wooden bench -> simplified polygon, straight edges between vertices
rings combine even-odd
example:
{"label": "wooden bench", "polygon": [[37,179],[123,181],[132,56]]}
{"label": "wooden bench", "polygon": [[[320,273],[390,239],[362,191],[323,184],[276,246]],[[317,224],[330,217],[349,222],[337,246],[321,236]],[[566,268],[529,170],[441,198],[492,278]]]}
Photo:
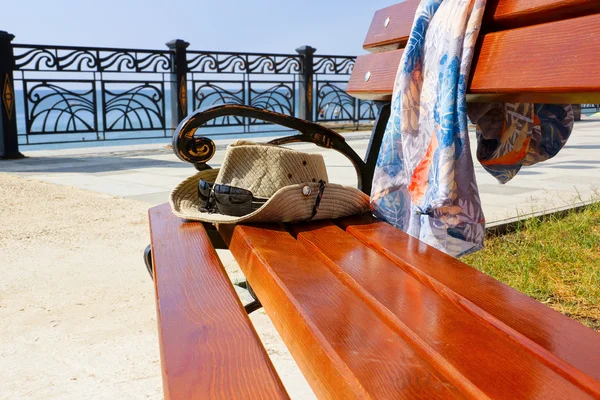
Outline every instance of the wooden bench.
{"label": "wooden bench", "polygon": [[[219,398],[272,399],[288,397],[214,249],[228,246],[307,380],[319,398],[351,399],[450,398],[534,398],[555,399],[600,398],[600,335],[540,303],[368,215],[339,220],[294,224],[247,225],[214,227],[177,219],[166,204],[150,209],[152,249],[146,260],[153,264],[165,399]],[[468,100],[514,100],[600,103],[600,78],[595,77],[595,62],[600,59],[600,2],[583,0],[489,0]],[[389,100],[402,47],[406,42],[417,1],[410,0],[377,12],[363,47],[374,53],[358,58],[347,92],[358,97],[382,101],[366,159],[359,158],[341,136],[321,126],[270,112],[242,106],[224,106],[192,115],[180,125],[173,139],[177,156],[203,170],[216,148],[211,140],[194,136],[196,129],[211,119],[224,115],[238,115],[266,120],[298,130],[300,134],[274,141],[281,144],[304,141],[340,151],[355,164],[360,187],[367,192],[389,110]],[[523,48],[514,48],[513,43],[524,43]]]}

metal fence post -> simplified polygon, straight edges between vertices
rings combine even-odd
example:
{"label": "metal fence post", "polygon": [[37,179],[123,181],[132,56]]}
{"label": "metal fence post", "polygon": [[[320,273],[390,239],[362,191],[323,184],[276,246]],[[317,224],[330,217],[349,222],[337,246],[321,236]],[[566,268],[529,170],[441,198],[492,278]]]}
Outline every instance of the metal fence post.
{"label": "metal fence post", "polygon": [[303,46],[296,49],[297,53],[300,55],[301,65],[301,71],[299,83],[299,95],[298,118],[310,121],[313,121],[313,81],[314,65],[313,56],[316,50],[316,49],[310,46]]}
{"label": "metal fence post", "polygon": [[15,159],[24,157],[18,150],[17,121],[13,75],[13,71],[15,64],[12,42],[15,36],[4,31],[0,31],[0,91],[1,95],[0,108],[0,159]]}
{"label": "metal fence post", "polygon": [[180,122],[187,116],[188,112],[187,77],[186,76],[188,71],[187,66],[187,47],[191,44],[181,39],[176,39],[166,43],[167,47],[172,51],[171,58],[171,67],[172,71],[170,91],[171,93],[171,105],[172,127],[174,130]]}

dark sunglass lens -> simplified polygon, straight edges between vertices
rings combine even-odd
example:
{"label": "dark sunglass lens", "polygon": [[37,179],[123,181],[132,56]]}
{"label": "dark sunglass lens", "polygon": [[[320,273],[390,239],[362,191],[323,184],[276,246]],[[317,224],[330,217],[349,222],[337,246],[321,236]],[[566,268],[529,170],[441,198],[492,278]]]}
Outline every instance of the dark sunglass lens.
{"label": "dark sunglass lens", "polygon": [[217,207],[222,214],[234,216],[243,216],[252,212],[252,192],[244,189],[223,185],[215,185],[214,192]]}
{"label": "dark sunglass lens", "polygon": [[208,182],[207,182],[202,179],[200,179],[198,183],[198,192],[199,204],[200,208],[206,208],[209,202],[211,189],[212,185]]}

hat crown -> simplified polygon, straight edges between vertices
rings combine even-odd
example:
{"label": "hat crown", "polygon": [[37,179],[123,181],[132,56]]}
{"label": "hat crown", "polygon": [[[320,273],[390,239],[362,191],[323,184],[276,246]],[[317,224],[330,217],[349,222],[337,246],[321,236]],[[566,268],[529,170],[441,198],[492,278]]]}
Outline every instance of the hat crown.
{"label": "hat crown", "polygon": [[251,191],[255,197],[269,198],[281,188],[292,185],[313,182],[321,180],[328,181],[326,166],[322,155],[317,153],[312,154],[272,145],[258,144],[242,140],[229,145],[215,183],[229,185],[246,189]]}

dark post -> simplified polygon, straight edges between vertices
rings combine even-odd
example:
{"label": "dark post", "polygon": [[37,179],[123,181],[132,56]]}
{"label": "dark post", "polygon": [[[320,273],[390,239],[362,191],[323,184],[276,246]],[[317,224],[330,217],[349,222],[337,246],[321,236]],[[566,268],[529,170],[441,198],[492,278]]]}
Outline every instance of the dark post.
{"label": "dark post", "polygon": [[299,55],[300,53],[301,64],[300,87],[299,97],[298,118],[313,121],[313,65],[314,67],[313,56],[316,50],[316,49],[310,46],[303,46],[296,49]]}
{"label": "dark post", "polygon": [[581,121],[581,113],[582,109],[581,104],[573,104],[572,107],[575,121]]}
{"label": "dark post", "polygon": [[0,92],[1,96],[0,107],[0,159],[16,159],[25,157],[18,150],[17,121],[13,75],[13,71],[15,63],[12,42],[15,36],[4,31],[0,31]]}
{"label": "dark post", "polygon": [[372,132],[367,151],[365,172],[363,174],[363,178],[361,190],[365,193],[370,195],[371,191],[374,174],[374,171],[378,158],[382,141],[391,112],[391,103],[388,101],[376,101],[375,103],[378,109],[378,113]]}
{"label": "dark post", "polygon": [[169,49],[173,52],[171,56],[172,64],[172,68],[171,85],[170,89],[171,93],[171,111],[173,130],[187,116],[188,112],[187,79],[186,81],[187,67],[187,47],[191,44],[181,39],[176,39],[166,43]]}

